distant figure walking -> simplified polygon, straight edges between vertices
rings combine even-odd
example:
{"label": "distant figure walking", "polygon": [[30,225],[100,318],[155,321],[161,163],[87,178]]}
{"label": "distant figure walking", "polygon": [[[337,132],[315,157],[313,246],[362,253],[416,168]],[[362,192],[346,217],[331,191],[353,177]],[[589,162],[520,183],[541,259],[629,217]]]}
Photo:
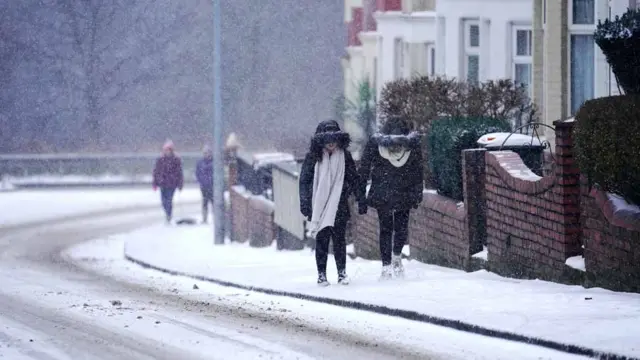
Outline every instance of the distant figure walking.
{"label": "distant figure walking", "polygon": [[202,223],[207,223],[208,217],[208,207],[210,203],[213,210],[213,154],[211,149],[208,145],[203,148],[203,158],[198,161],[196,168],[196,177],[199,184],[202,196]]}
{"label": "distant figure walking", "polygon": [[411,132],[407,120],[396,118],[390,120],[382,127],[381,131],[370,139],[365,148],[359,170],[361,199],[365,196],[368,179],[372,179],[366,202],[359,203],[359,214],[366,214],[368,206],[376,208],[379,220],[379,241],[382,264],[382,270],[381,279],[389,279],[394,275],[398,277],[404,277],[404,270],[401,258],[403,246],[407,243],[409,217],[411,208],[417,209],[422,200],[423,194],[423,167],[419,133]]}
{"label": "distant figure walking", "polygon": [[318,276],[317,283],[321,286],[329,286],[326,273],[329,244],[333,238],[333,249],[338,275],[338,283],[346,285],[350,282],[346,272],[346,241],[345,237],[347,222],[350,216],[347,200],[349,195],[357,190],[358,182],[358,176],[356,166],[351,154],[347,149],[351,140],[349,134],[342,131],[336,121],[328,120],[320,123],[317,127],[315,134],[311,139],[310,150],[306,155],[301,170],[299,182],[300,207],[301,212],[310,222],[310,230],[316,241],[316,248],[315,253]]}
{"label": "distant figure walking", "polygon": [[163,147],[163,155],[157,159],[153,172],[153,187],[154,191],[160,188],[161,200],[166,217],[167,224],[171,222],[173,213],[173,200],[176,189],[181,191],[183,187],[183,172],[181,159],[175,153],[174,143],[170,140],[166,141]]}

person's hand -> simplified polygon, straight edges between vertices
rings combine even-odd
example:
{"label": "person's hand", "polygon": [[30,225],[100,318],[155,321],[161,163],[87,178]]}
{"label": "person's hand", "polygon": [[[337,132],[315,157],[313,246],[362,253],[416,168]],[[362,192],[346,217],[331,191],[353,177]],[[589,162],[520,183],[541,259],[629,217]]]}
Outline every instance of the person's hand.
{"label": "person's hand", "polygon": [[312,213],[311,209],[305,208],[300,210],[302,211],[301,212],[304,217],[305,217],[309,222],[312,217]]}
{"label": "person's hand", "polygon": [[361,215],[367,214],[368,210],[368,205],[364,202],[360,202],[358,205],[358,213]]}
{"label": "person's hand", "polygon": [[157,191],[158,188],[157,185],[154,184],[152,187],[153,191]]}

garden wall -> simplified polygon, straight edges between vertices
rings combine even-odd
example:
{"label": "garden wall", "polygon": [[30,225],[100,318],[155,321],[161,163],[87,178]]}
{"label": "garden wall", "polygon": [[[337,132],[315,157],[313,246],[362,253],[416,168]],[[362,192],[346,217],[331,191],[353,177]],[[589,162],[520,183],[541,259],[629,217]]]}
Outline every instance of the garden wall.
{"label": "garden wall", "polygon": [[583,179],[581,220],[582,226],[582,240],[584,244],[584,258],[587,271],[586,286],[599,286],[621,291],[627,291],[640,292],[640,207],[627,204],[624,200],[596,189],[590,189]]}
{"label": "garden wall", "polygon": [[230,191],[231,209],[231,230],[230,237],[232,241],[239,242],[243,242],[250,241],[250,245],[254,247],[263,247],[271,245],[276,235],[277,228],[273,220],[274,208],[274,203],[262,196],[253,195],[249,193],[241,186],[233,186]]}
{"label": "garden wall", "polygon": [[554,153],[556,164],[553,173],[543,178],[536,175],[525,165],[517,154],[510,151],[486,152],[486,193],[488,260],[490,269],[505,275],[528,278],[539,278],[556,281],[571,281],[570,277],[575,274],[564,264],[568,257],[580,254],[580,233],[579,218],[580,212],[579,173],[573,161],[572,123],[556,122],[556,147]]}

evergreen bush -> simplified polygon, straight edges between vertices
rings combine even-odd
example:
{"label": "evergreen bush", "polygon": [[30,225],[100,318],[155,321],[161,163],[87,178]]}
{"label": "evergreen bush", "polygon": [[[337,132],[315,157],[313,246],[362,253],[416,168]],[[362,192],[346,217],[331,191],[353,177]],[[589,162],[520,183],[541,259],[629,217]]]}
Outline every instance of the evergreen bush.
{"label": "evergreen bush", "polygon": [[593,99],[584,103],[575,116],[576,126],[574,130],[575,155],[579,171],[587,177],[591,185],[597,184],[602,190],[622,196],[629,202],[640,205],[640,135],[640,95],[625,95]]}
{"label": "evergreen bush", "polygon": [[477,141],[482,135],[495,132],[510,132],[511,128],[509,122],[503,119],[484,117],[473,118],[469,117],[461,117],[453,118],[449,117],[435,120],[431,125],[431,130],[428,135],[428,167],[433,176],[436,188],[440,194],[461,201],[463,200],[462,166],[462,150],[478,148]]}

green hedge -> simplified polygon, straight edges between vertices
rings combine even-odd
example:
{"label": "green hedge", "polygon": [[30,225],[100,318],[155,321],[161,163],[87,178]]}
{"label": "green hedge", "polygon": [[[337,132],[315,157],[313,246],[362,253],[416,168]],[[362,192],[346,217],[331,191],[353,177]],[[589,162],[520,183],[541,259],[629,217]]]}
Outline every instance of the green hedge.
{"label": "green hedge", "polygon": [[427,144],[429,156],[428,161],[429,168],[435,181],[436,188],[441,195],[462,201],[463,195],[461,154],[462,150],[477,148],[477,141],[482,135],[495,132],[510,132],[511,128],[508,122],[493,118],[442,118],[433,122],[428,137]]}
{"label": "green hedge", "polygon": [[622,196],[629,202],[640,205],[640,95],[625,95],[611,97],[599,98],[585,102],[576,115],[576,127],[574,131],[575,154],[578,165],[582,174],[586,175],[590,183],[598,185],[602,190]]}

